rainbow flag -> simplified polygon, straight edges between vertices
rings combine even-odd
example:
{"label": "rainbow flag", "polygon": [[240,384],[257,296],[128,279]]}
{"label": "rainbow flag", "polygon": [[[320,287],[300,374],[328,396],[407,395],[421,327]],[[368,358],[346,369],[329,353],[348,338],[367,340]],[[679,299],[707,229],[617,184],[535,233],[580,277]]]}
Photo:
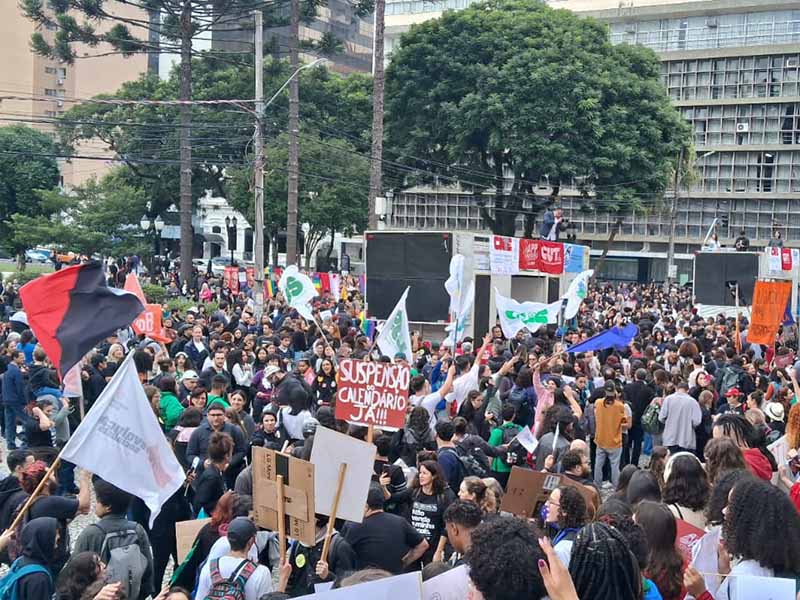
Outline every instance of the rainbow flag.
{"label": "rainbow flag", "polygon": [[277,284],[268,277],[264,283],[264,293],[267,298],[274,298],[277,293]]}
{"label": "rainbow flag", "polygon": [[376,322],[373,320],[367,318],[365,310],[362,310],[359,315],[359,317],[361,324],[361,331],[371,342],[374,337],[376,330]]}
{"label": "rainbow flag", "polygon": [[318,294],[322,294],[322,284],[320,276],[318,272],[314,272],[311,276],[312,282]]}

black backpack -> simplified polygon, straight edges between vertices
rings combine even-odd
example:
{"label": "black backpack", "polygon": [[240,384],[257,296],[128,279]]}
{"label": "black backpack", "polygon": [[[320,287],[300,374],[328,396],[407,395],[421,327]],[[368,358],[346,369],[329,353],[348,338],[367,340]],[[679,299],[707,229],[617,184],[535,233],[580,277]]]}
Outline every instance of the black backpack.
{"label": "black backpack", "polygon": [[521,444],[514,440],[522,429],[520,425],[514,425],[507,427],[503,427],[503,433],[502,444],[508,446],[508,450],[503,459],[506,465],[510,466],[519,465],[523,465],[527,456],[527,452]]}
{"label": "black backpack", "polygon": [[473,476],[481,478],[490,477],[490,468],[488,458],[480,448],[474,448],[470,451],[460,445],[455,445],[455,451],[459,458],[464,476]]}

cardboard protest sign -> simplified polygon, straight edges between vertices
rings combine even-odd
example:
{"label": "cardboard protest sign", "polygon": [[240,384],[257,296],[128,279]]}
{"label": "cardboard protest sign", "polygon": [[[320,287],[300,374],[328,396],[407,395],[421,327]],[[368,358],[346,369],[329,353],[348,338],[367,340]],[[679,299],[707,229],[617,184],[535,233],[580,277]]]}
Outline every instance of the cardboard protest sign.
{"label": "cardboard protest sign", "polygon": [[560,475],[536,471],[514,466],[509,479],[506,492],[502,499],[500,510],[515,515],[530,518],[536,514],[537,506],[545,501],[552,490],[559,486]]}
{"label": "cardboard protest sign", "polygon": [[373,472],[376,452],[374,444],[368,443],[323,427],[318,426],[314,438],[314,444],[311,456],[311,462],[314,466],[315,477],[314,484],[316,511],[321,514],[331,515],[337,490],[340,465],[347,464],[343,489],[335,517],[358,523],[362,522],[369,488]]}
{"label": "cardboard protest sign", "polygon": [[385,429],[398,429],[403,427],[408,406],[408,392],[410,377],[410,368],[396,365],[350,359],[342,359],[339,365],[339,376],[336,405],[336,418],[360,425],[372,425]]}
{"label": "cardboard protest sign", "polygon": [[468,569],[466,565],[462,565],[423,582],[422,587],[422,594],[423,600],[463,600],[468,597],[469,585]]}
{"label": "cardboard protest sign", "polygon": [[314,464],[261,447],[253,447],[253,498],[254,520],[260,526],[275,532],[279,531],[278,514],[278,495],[277,476],[282,475],[284,484],[284,504],[286,531],[287,535],[312,547],[316,541],[315,506],[315,471]]}
{"label": "cardboard protest sign", "polygon": [[299,597],[297,600],[394,600],[398,599],[407,600],[422,600],[422,584],[420,572],[414,572],[342,588],[325,591]]}
{"label": "cardboard protest sign", "polygon": [[536,515],[541,504],[545,502],[552,490],[560,486],[566,486],[575,487],[581,494],[589,507],[590,513],[599,506],[599,496],[595,490],[572,480],[568,476],[532,470],[515,466],[512,469],[506,492],[502,499],[500,510],[515,515],[530,518]]}
{"label": "cardboard protest sign", "polygon": [[203,527],[212,520],[209,518],[204,519],[198,519],[180,522],[176,522],[175,527],[177,542],[177,547],[178,565],[184,560],[191,549],[198,534]]}
{"label": "cardboard protest sign", "polygon": [[751,312],[751,323],[747,335],[747,341],[751,343],[764,344],[770,346],[774,344],[776,335],[783,318],[791,292],[791,281],[756,281]]}
{"label": "cardboard protest sign", "polygon": [[692,555],[692,546],[701,538],[705,535],[705,531],[696,527],[681,519],[676,519],[677,530],[676,545],[686,559],[691,561]]}

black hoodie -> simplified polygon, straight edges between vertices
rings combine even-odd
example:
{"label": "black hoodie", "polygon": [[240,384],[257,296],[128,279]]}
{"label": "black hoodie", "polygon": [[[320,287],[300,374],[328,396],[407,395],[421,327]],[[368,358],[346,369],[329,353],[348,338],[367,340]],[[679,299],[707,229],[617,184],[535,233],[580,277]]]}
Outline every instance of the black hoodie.
{"label": "black hoodie", "polygon": [[[33,564],[39,564],[50,570],[55,551],[56,539],[58,528],[58,521],[51,517],[41,517],[32,520],[25,525],[21,533],[22,556],[19,560],[19,566],[22,567]],[[26,600],[50,600],[55,592],[52,574],[37,572],[25,576],[19,580],[17,590],[17,597]]]}
{"label": "black hoodie", "polygon": [[18,478],[12,474],[0,481],[0,530],[4,530],[8,528],[12,521],[15,512],[19,505],[27,498],[28,494],[21,489]]}

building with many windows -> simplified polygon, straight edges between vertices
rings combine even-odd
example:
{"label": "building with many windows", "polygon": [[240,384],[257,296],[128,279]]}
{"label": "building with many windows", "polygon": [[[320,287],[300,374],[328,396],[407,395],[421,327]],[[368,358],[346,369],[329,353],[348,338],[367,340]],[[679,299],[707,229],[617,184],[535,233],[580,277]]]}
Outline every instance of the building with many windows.
{"label": "building with many windows", "polygon": [[[676,250],[680,273],[690,277],[692,251],[698,249],[713,222],[722,245],[730,245],[743,229],[754,246],[764,246],[777,229],[790,246],[800,246],[800,0],[553,0],[548,4],[607,22],[613,43],[643,44],[656,52],[662,60],[662,77],[666,92],[693,128],[697,157],[694,183],[679,194],[677,205]],[[670,218],[666,209],[625,215],[620,232],[610,250],[610,271],[621,279],[663,280]],[[468,189],[415,188],[394,194],[389,225],[403,228],[422,227],[483,229],[475,197]],[[388,0],[386,15],[387,49],[390,53],[411,25],[439,15],[443,9],[458,9],[470,4],[469,0],[430,2],[423,0]],[[578,240],[593,243],[594,252],[601,252],[616,217],[607,214],[578,212],[578,203],[567,194],[561,200]]]}
{"label": "building with many windows", "polygon": [[[102,45],[96,47],[78,46],[75,64],[67,64],[34,54],[31,50],[31,36],[38,27],[23,15],[18,2],[8,0],[0,3],[0,50],[4,58],[0,65],[0,95],[16,97],[0,101],[0,125],[25,124],[47,131],[54,130],[54,120],[71,107],[76,99],[87,99],[102,93],[113,93],[125,82],[135,79],[145,72],[158,72],[158,54],[139,54],[126,58]],[[88,158],[59,162],[63,183],[66,187],[79,184],[94,176],[99,177],[115,163]],[[148,18],[148,14],[141,8],[130,3],[112,2],[108,7],[117,14],[135,18]],[[107,147],[99,141],[84,143],[79,151],[82,156],[100,157],[109,155]],[[56,32],[54,27],[42,30],[44,37],[52,42]]]}

